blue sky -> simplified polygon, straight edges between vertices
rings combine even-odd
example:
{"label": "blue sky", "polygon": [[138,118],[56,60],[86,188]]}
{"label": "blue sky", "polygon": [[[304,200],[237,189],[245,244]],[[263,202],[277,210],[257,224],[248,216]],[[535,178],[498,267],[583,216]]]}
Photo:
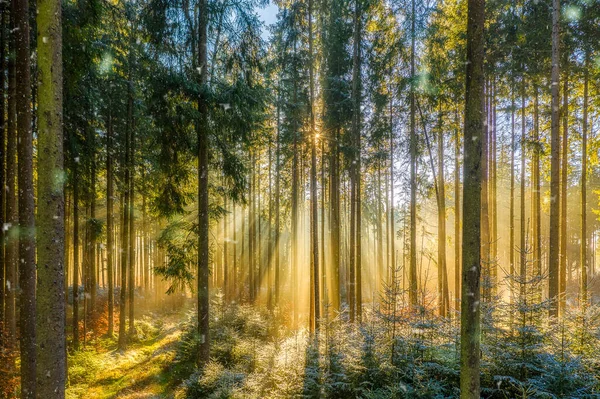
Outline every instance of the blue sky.
{"label": "blue sky", "polygon": [[266,29],[268,26],[276,21],[276,16],[278,9],[276,5],[271,2],[266,8],[262,9],[258,9],[258,13],[260,18],[265,24],[263,31],[263,38],[268,40],[269,34],[268,29]]}

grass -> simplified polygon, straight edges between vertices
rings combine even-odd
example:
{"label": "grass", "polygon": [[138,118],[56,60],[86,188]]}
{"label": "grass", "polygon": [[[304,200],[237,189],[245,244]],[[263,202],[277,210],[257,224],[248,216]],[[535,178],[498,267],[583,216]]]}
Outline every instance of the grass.
{"label": "grass", "polygon": [[145,316],[136,322],[137,337],[133,339],[124,353],[118,351],[116,338],[102,337],[88,344],[87,347],[69,356],[69,381],[67,391],[67,399],[102,399],[117,398],[129,399],[150,398],[174,398],[178,396],[176,391],[180,381],[174,360],[179,339],[182,332],[181,326],[185,318],[185,310],[176,313]]}

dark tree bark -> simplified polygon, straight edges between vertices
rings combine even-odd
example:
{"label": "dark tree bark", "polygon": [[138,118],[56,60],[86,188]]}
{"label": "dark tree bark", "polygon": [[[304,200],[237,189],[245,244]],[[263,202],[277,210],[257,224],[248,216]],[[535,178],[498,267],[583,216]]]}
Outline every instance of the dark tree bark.
{"label": "dark tree bark", "polygon": [[15,63],[16,77],[16,104],[18,137],[17,144],[18,160],[19,240],[19,254],[20,324],[21,380],[21,398],[35,398],[36,352],[36,306],[35,302],[36,290],[36,248],[35,225],[35,211],[33,177],[33,146],[31,99],[30,59],[29,0],[14,0],[13,10],[15,17],[15,39],[16,59]]}
{"label": "dark tree bark", "polygon": [[107,193],[107,263],[108,285],[108,327],[107,336],[112,337],[114,333],[114,219],[113,215],[114,205],[114,189],[112,144],[113,136],[113,125],[111,104],[109,104],[107,123],[106,153]]}
{"label": "dark tree bark", "polygon": [[75,350],[79,350],[79,268],[79,192],[78,160],[73,160],[72,168],[73,172],[73,281],[72,285],[73,293],[73,318],[72,322],[73,346]]}
{"label": "dark tree bark", "polygon": [[[0,105],[0,187],[6,187],[5,165],[6,163],[6,138],[5,111],[6,79],[5,71],[7,67],[6,62],[6,24],[8,11],[5,2],[0,5]],[[4,349],[4,339],[5,335],[4,331],[5,327],[4,323],[5,319],[6,284],[5,275],[6,268],[5,257],[5,230],[3,227],[0,231],[0,337],[4,338],[0,341],[0,351]],[[4,226],[6,222],[5,209],[6,189],[0,191],[0,226]]]}
{"label": "dark tree bark", "polygon": [[[17,282],[18,244],[19,240],[18,231],[17,186],[17,127],[16,104],[15,50],[14,35],[9,35],[9,48],[8,63],[7,134],[6,181],[7,188],[6,193],[6,220],[8,224],[5,253],[6,268],[5,275],[6,284],[5,303],[6,348],[11,357],[16,348],[16,304]],[[14,30],[14,14],[11,10],[9,29]],[[14,372],[15,363],[11,358],[10,371]]]}
{"label": "dark tree bark", "polygon": [[208,203],[209,144],[208,135],[208,106],[206,95],[204,91],[207,83],[207,60],[208,8],[207,0],[199,0],[198,10],[198,52],[199,84],[202,89],[197,105],[200,116],[197,126],[198,146],[198,217],[199,224],[198,241],[198,328],[200,336],[199,363],[202,367],[209,361],[210,351],[209,320],[209,226]]}

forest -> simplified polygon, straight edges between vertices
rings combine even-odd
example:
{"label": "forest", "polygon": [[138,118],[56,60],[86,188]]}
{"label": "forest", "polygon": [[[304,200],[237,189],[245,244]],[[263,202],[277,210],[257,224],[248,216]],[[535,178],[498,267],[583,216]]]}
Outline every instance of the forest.
{"label": "forest", "polygon": [[0,340],[0,399],[148,398],[363,398],[367,399],[418,398],[600,398],[600,114],[600,0],[0,0]]}

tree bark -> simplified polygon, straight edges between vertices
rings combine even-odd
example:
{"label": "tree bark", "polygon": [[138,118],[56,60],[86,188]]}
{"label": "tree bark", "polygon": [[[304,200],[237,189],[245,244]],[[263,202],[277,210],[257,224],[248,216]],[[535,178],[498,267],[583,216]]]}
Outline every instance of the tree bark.
{"label": "tree bark", "polygon": [[37,327],[37,398],[64,398],[65,392],[67,367],[65,326],[66,318],[64,275],[65,268],[64,183],[57,184],[55,179],[63,173],[64,154],[63,149],[63,104],[61,0],[38,0],[37,7],[38,119],[38,165],[44,165],[38,168],[38,212]]}
{"label": "tree bark", "polygon": [[481,186],[483,177],[482,172],[482,136],[484,132],[484,46],[485,0],[468,0],[467,34],[466,99],[465,106],[463,210],[463,237],[462,250],[463,262],[462,266],[463,274],[461,309],[461,368],[460,377],[461,399],[480,399],[480,291],[481,257]]}
{"label": "tree bark", "polygon": [[33,177],[33,136],[31,128],[31,109],[30,50],[29,5],[28,0],[14,0],[13,8],[15,19],[15,28],[14,32],[16,55],[15,67],[16,73],[16,105],[18,138],[17,143],[18,161],[19,241],[19,265],[20,313],[21,390],[21,398],[34,398],[36,381],[36,307],[35,303],[36,291],[36,248],[35,225],[35,211]]}
{"label": "tree bark", "polygon": [[208,5],[207,0],[199,0],[198,29],[198,66],[200,70],[199,83],[202,91],[199,96],[197,105],[200,116],[197,126],[198,146],[198,215],[199,221],[198,246],[198,327],[200,336],[199,363],[202,367],[209,361],[210,351],[209,320],[209,291],[208,287],[209,275],[209,238],[208,191],[209,156],[208,123],[208,106],[206,95],[204,91],[207,83],[207,57]]}
{"label": "tree bark", "polygon": [[560,284],[559,289],[560,301],[559,305],[560,309],[560,314],[564,316],[566,309],[567,264],[567,198],[568,176],[568,120],[569,116],[568,85],[568,59],[566,65],[563,83],[563,107],[562,111],[563,125],[562,147],[561,166],[561,199],[560,246]]}
{"label": "tree bark", "polygon": [[588,244],[587,221],[587,144],[588,122],[588,108],[589,56],[589,52],[585,53],[584,79],[582,135],[582,147],[581,194],[581,237],[580,260],[581,270],[580,293],[580,305],[583,310],[588,306],[588,261],[587,248]]}
{"label": "tree bark", "polygon": [[309,109],[310,113],[311,143],[311,160],[310,181],[311,211],[310,209],[311,220],[310,224],[311,244],[311,283],[312,297],[313,301],[312,306],[313,311],[311,327],[311,331],[318,332],[319,328],[320,311],[319,254],[318,229],[318,210],[317,187],[317,158],[316,154],[317,140],[317,135],[315,126],[314,103],[314,58],[312,13],[313,11],[313,1],[309,0],[308,5],[309,52],[310,56],[309,65],[310,104]]}
{"label": "tree bark", "polygon": [[411,0],[411,39],[410,74],[411,78],[410,95],[410,140],[409,144],[410,160],[410,254],[409,277],[409,305],[414,309],[418,303],[417,271],[416,258],[416,232],[417,226],[416,203],[417,175],[416,177],[417,161],[417,142],[415,120],[415,84],[414,80],[415,72],[416,32],[416,11],[415,0]]}
{"label": "tree bark", "polygon": [[114,219],[113,215],[114,205],[114,190],[112,142],[113,138],[113,128],[111,102],[109,104],[107,123],[106,153],[107,207],[107,263],[108,285],[108,327],[107,336],[112,337],[114,333]]}
{"label": "tree bark", "polygon": [[551,61],[552,65],[551,76],[551,175],[550,210],[549,258],[548,263],[549,285],[549,297],[551,304],[549,311],[549,316],[558,316],[558,308],[559,268],[559,249],[560,205],[559,191],[560,177],[560,143],[559,120],[559,36],[560,0],[552,0],[552,52]]}

